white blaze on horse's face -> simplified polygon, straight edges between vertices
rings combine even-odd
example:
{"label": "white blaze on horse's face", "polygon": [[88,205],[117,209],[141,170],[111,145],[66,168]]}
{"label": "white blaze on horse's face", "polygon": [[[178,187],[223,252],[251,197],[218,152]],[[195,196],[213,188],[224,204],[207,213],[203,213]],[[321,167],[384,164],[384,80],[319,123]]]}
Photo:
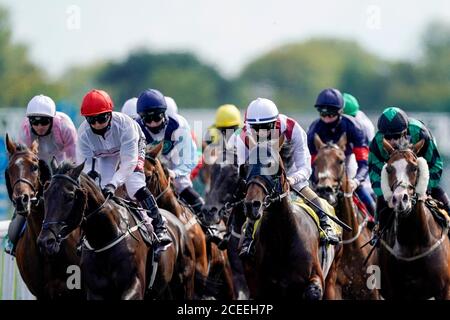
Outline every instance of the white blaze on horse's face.
{"label": "white blaze on horse's face", "polygon": [[399,213],[405,213],[410,211],[412,207],[411,197],[409,193],[409,188],[412,184],[409,177],[407,173],[407,169],[408,163],[406,159],[399,159],[391,164],[391,166],[394,170],[395,176],[397,182],[394,190],[392,190],[392,196],[389,202],[389,206]]}

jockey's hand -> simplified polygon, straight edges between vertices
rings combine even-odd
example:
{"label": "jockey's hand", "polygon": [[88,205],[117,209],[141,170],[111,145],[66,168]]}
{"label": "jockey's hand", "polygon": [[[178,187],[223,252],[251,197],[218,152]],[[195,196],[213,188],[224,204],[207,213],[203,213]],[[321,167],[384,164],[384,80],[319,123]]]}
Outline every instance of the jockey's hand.
{"label": "jockey's hand", "polygon": [[290,186],[293,186],[295,183],[295,181],[293,177],[287,177],[287,181],[288,181]]}
{"label": "jockey's hand", "polygon": [[100,177],[99,173],[97,171],[93,170],[89,171],[87,174],[91,179],[95,180]]}
{"label": "jockey's hand", "polygon": [[102,190],[103,195],[107,198],[109,197],[109,198],[113,197],[115,192],[116,188],[115,186],[111,184],[107,184]]}
{"label": "jockey's hand", "polygon": [[350,191],[353,192],[359,187],[360,183],[357,179],[352,179],[349,181],[350,187]]}
{"label": "jockey's hand", "polygon": [[176,179],[176,174],[173,170],[167,169],[169,174],[169,177],[172,179]]}

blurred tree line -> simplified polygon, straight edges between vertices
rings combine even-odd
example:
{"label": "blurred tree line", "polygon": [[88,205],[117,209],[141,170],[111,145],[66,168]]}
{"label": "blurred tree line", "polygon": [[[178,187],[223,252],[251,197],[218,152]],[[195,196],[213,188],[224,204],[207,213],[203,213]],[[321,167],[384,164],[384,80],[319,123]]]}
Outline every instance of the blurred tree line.
{"label": "blurred tree line", "polygon": [[174,97],[180,108],[215,108],[222,103],[234,103],[243,108],[258,95],[274,99],[283,111],[295,110],[300,111],[311,110],[318,92],[326,87],[335,87],[344,92],[349,92],[358,97],[363,108],[368,111],[379,112],[385,105],[400,105],[406,110],[431,111],[450,111],[450,25],[440,22],[432,22],[422,34],[420,58],[413,61],[388,61],[366,51],[355,42],[330,38],[312,39],[306,42],[287,44],[264,54],[243,68],[242,72],[233,79],[226,79],[214,68],[200,61],[191,53],[171,53],[157,54],[142,50],[133,51],[122,61],[108,61],[85,66],[72,67],[58,80],[50,81],[42,68],[30,62],[27,47],[21,44],[13,43],[11,39],[11,27],[7,11],[0,8],[0,86],[2,90],[0,97],[0,106],[25,106],[31,97],[38,93],[48,94],[57,100],[78,105],[86,92],[95,86],[110,91],[118,110],[123,102],[148,87],[158,88],[166,95]]}

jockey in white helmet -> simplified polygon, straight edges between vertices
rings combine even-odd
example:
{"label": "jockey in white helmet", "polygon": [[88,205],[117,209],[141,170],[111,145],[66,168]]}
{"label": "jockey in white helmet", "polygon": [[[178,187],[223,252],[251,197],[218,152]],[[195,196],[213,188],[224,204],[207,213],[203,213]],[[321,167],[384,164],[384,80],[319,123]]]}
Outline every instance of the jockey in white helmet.
{"label": "jockey in white helmet", "polygon": [[[293,119],[279,113],[278,109],[274,102],[268,99],[262,98],[258,98],[250,103],[246,111],[244,128],[231,137],[228,144],[235,146],[237,151],[238,164],[243,164],[247,161],[249,154],[250,144],[255,132],[257,140],[272,140],[272,134],[275,132],[277,137],[284,136],[284,143],[280,153],[282,157],[286,167],[287,178],[290,184],[305,197],[323,210],[315,210],[320,218],[321,227],[325,230],[327,238],[330,243],[335,244],[339,242],[339,238],[335,235],[326,212],[326,208],[323,208],[322,203],[317,195],[309,186],[309,178],[311,174],[311,158],[307,143],[307,135],[303,128]],[[240,256],[245,257],[253,254],[253,234],[255,221],[247,216],[247,222],[241,249]]]}

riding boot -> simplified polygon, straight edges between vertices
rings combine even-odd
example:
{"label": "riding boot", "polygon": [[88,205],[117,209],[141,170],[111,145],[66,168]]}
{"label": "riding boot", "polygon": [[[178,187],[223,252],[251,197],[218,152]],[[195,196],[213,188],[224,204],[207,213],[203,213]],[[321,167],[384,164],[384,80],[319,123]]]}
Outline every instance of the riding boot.
{"label": "riding boot", "polygon": [[242,259],[249,258],[253,256],[255,252],[253,235],[255,226],[256,220],[255,220],[248,218],[246,220],[245,229],[243,234],[243,238],[240,251],[239,256]]}
{"label": "riding boot", "polygon": [[5,242],[4,246],[5,252],[13,256],[15,256],[15,252],[16,246],[20,237],[21,231],[22,231],[26,221],[26,217],[19,215],[14,212],[13,216],[9,225],[8,230],[7,237],[5,238]]}
{"label": "riding boot", "polygon": [[190,205],[194,211],[194,212],[197,215],[195,216],[199,216],[202,208],[204,204],[205,203],[203,199],[193,188],[193,187],[188,186],[190,187],[185,188],[180,194],[180,197]]}
{"label": "riding boot", "polygon": [[[450,202],[449,198],[447,194],[440,186],[431,189],[431,196],[442,203],[442,207],[447,213],[448,214],[444,217],[447,219],[447,225],[449,225],[450,223],[449,214],[450,216]],[[450,237],[450,229],[449,227],[448,234]]]}
{"label": "riding boot", "polygon": [[331,220],[325,213],[327,209],[323,206],[321,201],[319,197],[315,197],[317,198],[311,199],[311,200],[315,205],[321,209],[321,210],[314,208],[316,213],[318,214],[320,223],[320,227],[322,228],[325,233],[326,239],[327,242],[333,245],[334,245],[338,244],[340,240],[338,236],[335,232],[331,225]]}
{"label": "riding boot", "polygon": [[137,191],[135,197],[139,202],[142,208],[146,209],[148,215],[152,220],[152,224],[160,247],[163,247],[171,243],[172,241],[168,233],[165,222],[161,214],[157,205],[156,201],[153,196],[147,188],[144,187]]}

